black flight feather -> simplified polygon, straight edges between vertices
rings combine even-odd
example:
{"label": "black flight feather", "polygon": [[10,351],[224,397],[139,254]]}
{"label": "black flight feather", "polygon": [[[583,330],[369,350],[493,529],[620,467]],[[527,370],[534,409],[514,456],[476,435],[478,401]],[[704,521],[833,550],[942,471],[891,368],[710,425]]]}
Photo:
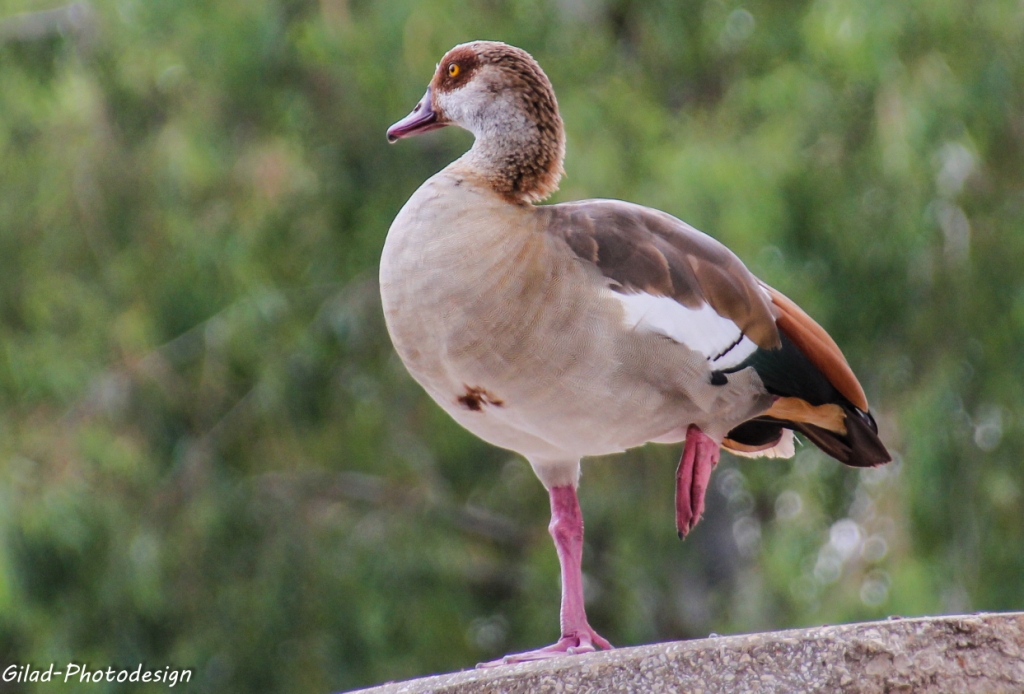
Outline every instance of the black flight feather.
{"label": "black flight feather", "polygon": [[731,441],[750,446],[765,446],[777,440],[783,427],[798,431],[827,454],[845,464],[857,467],[873,467],[890,461],[891,457],[877,435],[877,425],[872,416],[856,407],[833,386],[825,376],[792,341],[780,331],[782,346],[773,350],[758,349],[739,365],[717,373],[726,374],[753,367],[767,390],[775,396],[800,398],[813,406],[834,404],[842,408],[847,432],[843,434],[808,423],[783,420],[765,416],[757,417],[734,428],[727,436]]}

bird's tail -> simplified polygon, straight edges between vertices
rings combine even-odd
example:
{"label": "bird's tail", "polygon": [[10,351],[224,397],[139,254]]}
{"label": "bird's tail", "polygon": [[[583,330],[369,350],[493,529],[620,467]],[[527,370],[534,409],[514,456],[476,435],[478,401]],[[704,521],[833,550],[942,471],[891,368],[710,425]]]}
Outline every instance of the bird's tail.
{"label": "bird's tail", "polygon": [[869,411],[866,396],[838,346],[824,330],[794,303],[776,290],[764,286],[771,297],[782,345],[773,349],[757,349],[744,362],[728,371],[753,367],[767,390],[776,398],[767,412],[734,428],[723,442],[723,446],[742,455],[759,455],[783,449],[785,429],[800,432],[823,451],[845,464],[857,467],[873,467],[890,461],[891,457],[879,438],[877,424]]}
{"label": "bird's tail", "polygon": [[823,451],[840,462],[855,467],[872,467],[889,462],[892,458],[878,436],[876,422],[872,416],[847,403],[831,403],[816,407],[796,398],[779,398],[768,412],[732,429],[723,442],[723,447],[741,455],[772,455],[786,439],[786,429],[799,432]]}

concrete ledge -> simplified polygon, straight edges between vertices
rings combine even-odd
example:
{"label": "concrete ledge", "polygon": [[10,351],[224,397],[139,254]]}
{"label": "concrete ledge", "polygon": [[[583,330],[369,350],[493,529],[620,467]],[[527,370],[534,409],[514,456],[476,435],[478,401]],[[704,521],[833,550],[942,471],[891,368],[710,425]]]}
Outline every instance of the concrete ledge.
{"label": "concrete ledge", "polygon": [[1024,612],[905,619],[893,618],[888,621],[823,627],[656,644],[483,670],[464,671],[361,690],[365,694],[445,694],[573,692],[642,692],[733,693],[848,692],[862,694],[890,692],[1024,693]]}

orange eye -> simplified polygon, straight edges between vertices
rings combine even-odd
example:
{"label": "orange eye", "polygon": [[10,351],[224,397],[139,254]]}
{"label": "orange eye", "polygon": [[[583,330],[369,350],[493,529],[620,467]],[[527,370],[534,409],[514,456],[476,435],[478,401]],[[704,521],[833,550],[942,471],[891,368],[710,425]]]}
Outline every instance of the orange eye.
{"label": "orange eye", "polygon": [[453,78],[458,76],[461,70],[460,66],[456,63],[451,63],[448,68],[448,75]]}

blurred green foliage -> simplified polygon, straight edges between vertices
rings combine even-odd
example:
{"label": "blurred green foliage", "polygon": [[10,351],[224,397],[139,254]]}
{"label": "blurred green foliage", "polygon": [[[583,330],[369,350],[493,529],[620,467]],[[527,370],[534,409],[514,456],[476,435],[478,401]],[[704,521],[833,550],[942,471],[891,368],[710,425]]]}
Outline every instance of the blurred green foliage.
{"label": "blurred green foliage", "polygon": [[[442,53],[457,42],[498,38],[533,52],[556,86],[568,133],[567,176],[555,200],[615,196],[665,209],[726,242],[763,278],[794,298],[832,332],[861,376],[896,462],[880,470],[847,470],[804,445],[793,461],[724,461],[715,476],[705,522],[681,545],[671,520],[675,448],[653,446],[586,464],[581,494],[588,532],[584,564],[592,624],[618,645],[901,614],[1024,608],[1024,380],[1024,8],[1018,0],[600,1],[136,0],[7,0],[0,24],[0,658],[8,661],[195,667],[190,692],[324,692],[458,668],[557,637],[557,560],[547,536],[547,497],[523,460],[477,441],[450,421],[405,374],[384,332],[374,280],[379,252],[392,217],[418,184],[470,146],[470,136],[450,129],[388,148],[383,130],[414,106]],[[2,691],[55,691],[50,686],[0,685]]]}

